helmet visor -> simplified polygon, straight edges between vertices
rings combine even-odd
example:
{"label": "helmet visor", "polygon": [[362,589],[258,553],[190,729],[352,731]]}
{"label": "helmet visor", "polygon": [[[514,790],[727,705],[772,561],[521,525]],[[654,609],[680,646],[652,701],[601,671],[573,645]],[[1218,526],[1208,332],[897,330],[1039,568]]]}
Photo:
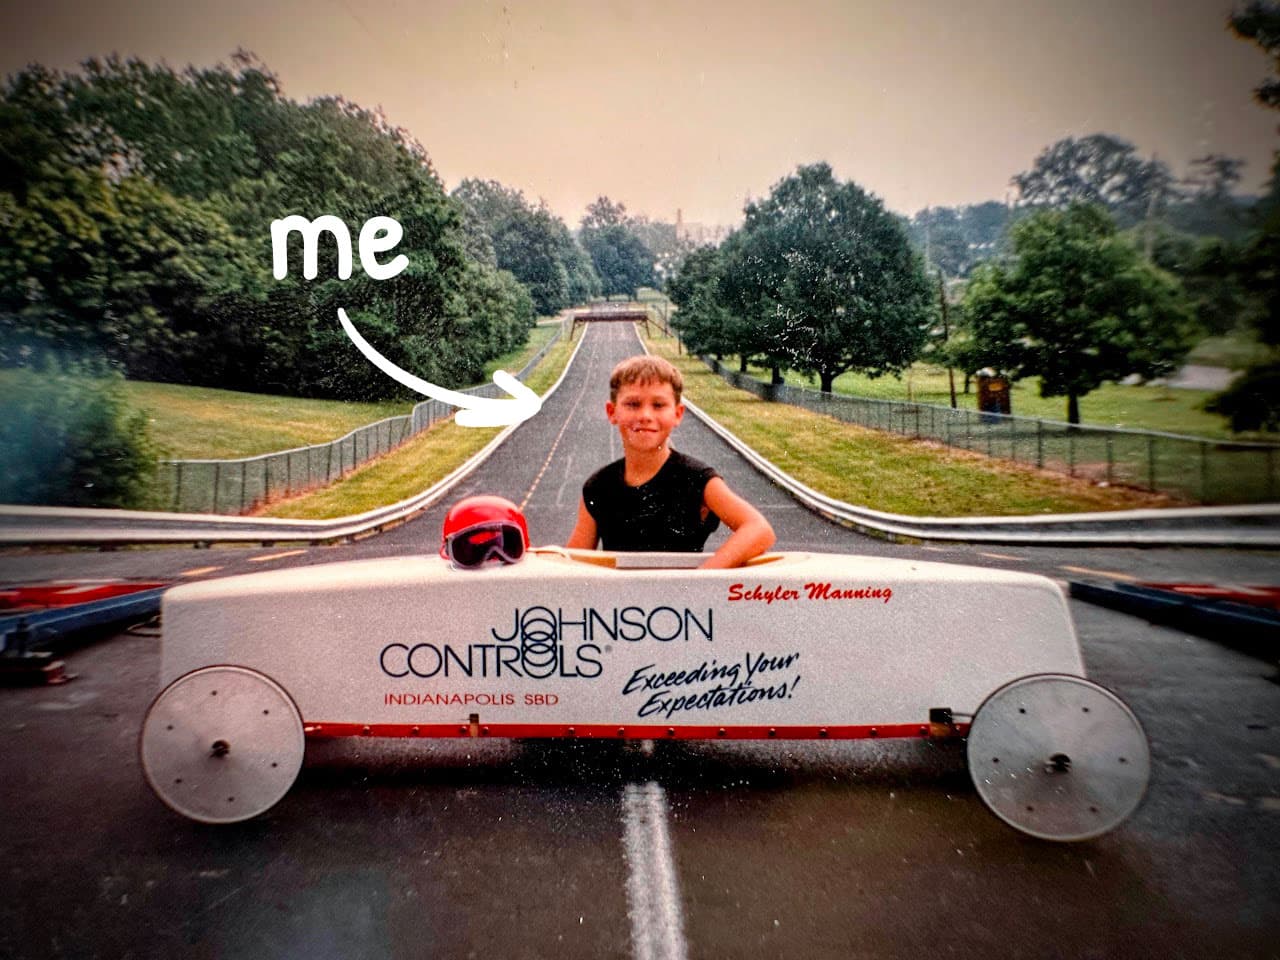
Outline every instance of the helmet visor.
{"label": "helmet visor", "polygon": [[525,549],[522,531],[514,524],[495,522],[474,526],[450,535],[445,541],[446,556],[458,567],[467,568],[479,567],[489,559],[495,556],[505,563],[515,563],[522,557]]}

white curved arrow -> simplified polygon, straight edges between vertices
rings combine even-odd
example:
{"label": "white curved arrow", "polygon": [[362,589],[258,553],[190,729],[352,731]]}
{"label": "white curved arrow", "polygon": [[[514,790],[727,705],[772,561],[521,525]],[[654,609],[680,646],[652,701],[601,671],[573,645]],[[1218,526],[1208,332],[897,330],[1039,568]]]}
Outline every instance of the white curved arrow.
{"label": "white curved arrow", "polygon": [[494,383],[511,397],[506,399],[479,397],[439,387],[409,373],[385,358],[360,335],[342,308],[338,308],[338,318],[346,334],[370,362],[396,381],[420,394],[459,407],[455,420],[459,425],[471,427],[504,426],[522,422],[538,413],[541,407],[541,398],[512,375],[502,370],[495,371],[492,378]]}

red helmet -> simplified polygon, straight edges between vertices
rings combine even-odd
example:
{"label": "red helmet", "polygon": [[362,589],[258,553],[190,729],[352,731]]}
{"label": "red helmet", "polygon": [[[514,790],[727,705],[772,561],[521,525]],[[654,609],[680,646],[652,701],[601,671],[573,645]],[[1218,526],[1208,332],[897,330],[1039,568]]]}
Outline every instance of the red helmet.
{"label": "red helmet", "polygon": [[530,545],[526,520],[516,505],[507,499],[491,495],[479,495],[461,499],[450,508],[444,519],[440,555],[452,561],[455,566],[467,568],[479,567],[493,556],[505,563],[513,563],[520,560]]}

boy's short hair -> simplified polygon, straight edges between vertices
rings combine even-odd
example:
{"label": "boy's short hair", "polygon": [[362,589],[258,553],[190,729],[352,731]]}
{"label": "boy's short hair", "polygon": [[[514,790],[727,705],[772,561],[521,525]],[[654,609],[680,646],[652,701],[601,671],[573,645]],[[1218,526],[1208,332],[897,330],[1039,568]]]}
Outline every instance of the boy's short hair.
{"label": "boy's short hair", "polygon": [[668,383],[672,388],[676,403],[680,404],[683,386],[683,379],[680,371],[664,358],[652,355],[645,354],[633,356],[622,361],[612,371],[610,381],[610,402],[616,402],[618,391],[624,385],[651,383]]}

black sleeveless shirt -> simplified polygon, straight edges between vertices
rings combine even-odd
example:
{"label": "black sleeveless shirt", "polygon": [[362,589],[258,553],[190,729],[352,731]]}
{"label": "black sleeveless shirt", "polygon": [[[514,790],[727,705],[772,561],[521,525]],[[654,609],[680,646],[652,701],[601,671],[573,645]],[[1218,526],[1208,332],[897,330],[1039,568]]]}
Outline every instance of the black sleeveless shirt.
{"label": "black sleeveless shirt", "polygon": [[620,459],[600,469],[583,484],[583,498],[588,511],[594,519],[603,549],[617,551],[655,551],[700,552],[706,540],[719,525],[719,518],[710,511],[704,521],[701,516],[705,485],[719,474],[706,464],[673,450],[656,475],[637,488],[625,484],[625,459]]}

